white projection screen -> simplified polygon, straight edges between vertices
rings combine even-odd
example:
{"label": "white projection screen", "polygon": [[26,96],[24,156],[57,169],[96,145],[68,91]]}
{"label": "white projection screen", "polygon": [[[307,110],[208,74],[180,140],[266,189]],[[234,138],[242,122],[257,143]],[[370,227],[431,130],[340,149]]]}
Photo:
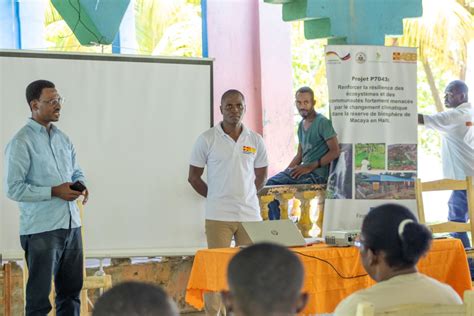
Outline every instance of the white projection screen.
{"label": "white projection screen", "polygon": [[[87,177],[90,199],[85,208],[85,252],[88,257],[113,257],[179,255],[193,254],[195,250],[206,246],[204,230],[204,199],[196,194],[187,181],[190,153],[196,137],[212,125],[212,59],[165,58],[107,55],[87,55],[9,51],[0,51],[0,135],[2,151],[1,162],[4,167],[4,149],[11,137],[24,125],[31,114],[25,98],[25,87],[36,79],[46,79],[54,82],[60,94],[65,100],[57,126],[69,136],[76,148],[79,162]],[[22,258],[23,254],[19,242],[19,212],[17,203],[6,198],[2,181],[0,220],[0,251],[6,259]],[[2,166],[1,175],[4,180],[4,171]]]}

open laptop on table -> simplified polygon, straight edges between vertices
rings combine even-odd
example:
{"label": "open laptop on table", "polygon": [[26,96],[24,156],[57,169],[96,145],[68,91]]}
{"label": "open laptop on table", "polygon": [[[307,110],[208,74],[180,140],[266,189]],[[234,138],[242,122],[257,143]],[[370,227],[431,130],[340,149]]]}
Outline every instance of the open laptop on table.
{"label": "open laptop on table", "polygon": [[242,222],[242,225],[247,233],[252,243],[265,242],[273,242],[287,247],[306,246],[324,241],[320,238],[304,238],[294,223],[288,219],[284,220],[271,220],[255,222]]}

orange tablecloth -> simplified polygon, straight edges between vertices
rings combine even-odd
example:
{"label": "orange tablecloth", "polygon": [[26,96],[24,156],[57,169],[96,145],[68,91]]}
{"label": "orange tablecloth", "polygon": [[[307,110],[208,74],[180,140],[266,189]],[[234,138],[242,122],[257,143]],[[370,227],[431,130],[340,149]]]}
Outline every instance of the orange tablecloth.
{"label": "orange tablecloth", "polygon": [[[372,286],[375,282],[368,276],[352,279],[342,279],[328,264],[316,259],[299,255],[305,269],[305,278],[304,289],[309,295],[309,300],[303,314],[332,313],[340,301],[355,291]],[[418,265],[419,271],[440,281],[451,285],[458,294],[462,297],[465,290],[471,289],[471,280],[466,255],[461,242],[457,239],[443,239],[434,241],[431,249],[425,258],[421,259]],[[201,250],[196,253],[185,297],[186,302],[200,310],[204,307],[203,292],[227,290],[226,271],[229,260],[240,250],[235,248]],[[354,247],[336,248],[321,244],[303,248],[292,248],[293,251],[310,256],[314,256],[328,261],[344,276],[352,276],[366,274],[361,263],[358,249]]]}

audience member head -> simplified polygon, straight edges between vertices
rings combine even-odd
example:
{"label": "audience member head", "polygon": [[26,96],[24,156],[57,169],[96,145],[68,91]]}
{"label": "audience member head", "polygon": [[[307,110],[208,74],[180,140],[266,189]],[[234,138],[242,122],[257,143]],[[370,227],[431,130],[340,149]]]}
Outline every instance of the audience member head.
{"label": "audience member head", "polygon": [[468,87],[463,81],[459,80],[454,80],[448,84],[445,90],[445,106],[449,108],[454,108],[463,103],[468,102]]}
{"label": "audience member head", "polygon": [[411,211],[404,206],[396,204],[384,204],[372,209],[364,219],[361,232],[361,246],[360,251],[364,267],[370,276],[377,282],[385,280],[397,275],[416,272],[416,265],[419,260],[429,249],[432,239],[432,235],[426,226],[418,223],[416,218]]}
{"label": "audience member head", "polygon": [[301,311],[306,303],[307,295],[301,293],[304,275],[304,270],[302,264],[296,255],[285,247],[268,243],[259,243],[244,249],[234,256],[229,264],[227,273],[228,277],[229,291],[222,291],[223,300],[227,310],[232,312],[237,316],[264,315],[293,315]]}
{"label": "audience member head", "polygon": [[155,285],[138,282],[124,282],[119,284],[103,294],[98,300],[93,311],[93,316],[145,316],[150,315],[171,316],[175,316],[179,315],[178,309],[173,301],[168,296],[164,290]]}
{"label": "audience member head", "polygon": [[314,108],[315,104],[314,93],[312,89],[308,87],[305,86],[298,89],[295,94],[295,104],[300,115],[305,119],[308,117],[312,117],[315,113],[315,109]]}

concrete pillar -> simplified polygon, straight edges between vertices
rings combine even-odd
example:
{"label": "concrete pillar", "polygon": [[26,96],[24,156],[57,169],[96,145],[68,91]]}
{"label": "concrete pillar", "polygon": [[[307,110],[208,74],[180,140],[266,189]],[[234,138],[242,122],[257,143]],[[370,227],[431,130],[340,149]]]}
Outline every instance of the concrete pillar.
{"label": "concrete pillar", "polygon": [[253,130],[262,134],[266,143],[270,162],[269,175],[276,173],[288,164],[295,153],[294,143],[293,98],[291,75],[291,46],[290,33],[291,25],[282,22],[280,9],[260,1],[250,0],[207,0],[208,53],[210,58],[214,58],[214,123],[220,122],[222,116],[219,109],[221,94],[232,87],[243,92],[246,98],[247,112],[244,119],[244,124]]}

